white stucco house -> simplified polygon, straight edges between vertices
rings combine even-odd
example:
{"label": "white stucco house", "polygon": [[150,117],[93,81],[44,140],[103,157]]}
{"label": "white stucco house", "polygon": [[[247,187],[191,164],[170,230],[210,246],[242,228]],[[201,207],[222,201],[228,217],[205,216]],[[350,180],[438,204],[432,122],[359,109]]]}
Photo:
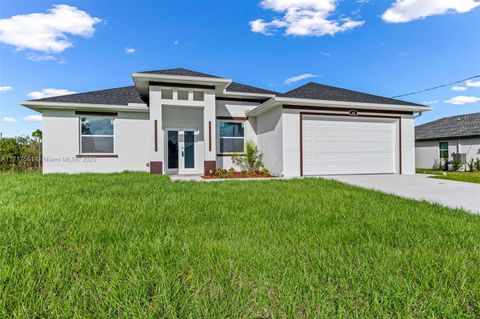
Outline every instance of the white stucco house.
{"label": "white stucco house", "polygon": [[416,168],[439,168],[442,162],[453,160],[453,154],[465,154],[467,163],[472,159],[480,158],[480,113],[472,113],[463,115],[447,117],[417,126],[415,129]]}
{"label": "white stucco house", "polygon": [[415,170],[414,113],[430,110],[427,106],[314,83],[309,83],[285,93],[280,93],[237,83],[229,79],[184,69],[169,69],[132,73],[134,86],[46,98],[21,102],[25,106],[43,114],[43,173],[147,171],[159,174],[213,174],[216,168],[231,168],[231,154],[243,152],[246,139],[255,142],[264,155],[264,164],[274,175],[289,177],[336,174],[370,174],[374,173],[413,174]]}

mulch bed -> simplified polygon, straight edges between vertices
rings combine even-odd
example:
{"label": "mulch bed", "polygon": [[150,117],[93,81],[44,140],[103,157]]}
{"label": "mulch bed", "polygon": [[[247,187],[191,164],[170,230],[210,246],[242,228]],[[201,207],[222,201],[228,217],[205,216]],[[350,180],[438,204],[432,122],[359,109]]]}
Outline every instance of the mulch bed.
{"label": "mulch bed", "polygon": [[254,178],[271,178],[274,176],[266,175],[261,173],[257,173],[244,175],[243,176],[241,172],[234,172],[232,177],[220,177],[215,175],[211,176],[202,176],[203,179],[235,179]]}

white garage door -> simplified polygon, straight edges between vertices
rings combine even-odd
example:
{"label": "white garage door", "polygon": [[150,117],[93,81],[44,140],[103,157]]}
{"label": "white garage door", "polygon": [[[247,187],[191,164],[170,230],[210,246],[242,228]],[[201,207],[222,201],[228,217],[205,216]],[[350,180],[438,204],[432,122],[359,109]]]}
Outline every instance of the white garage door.
{"label": "white garage door", "polygon": [[361,174],[395,173],[396,153],[395,123],[397,119],[379,119],[352,117],[315,116],[303,115],[303,175]]}

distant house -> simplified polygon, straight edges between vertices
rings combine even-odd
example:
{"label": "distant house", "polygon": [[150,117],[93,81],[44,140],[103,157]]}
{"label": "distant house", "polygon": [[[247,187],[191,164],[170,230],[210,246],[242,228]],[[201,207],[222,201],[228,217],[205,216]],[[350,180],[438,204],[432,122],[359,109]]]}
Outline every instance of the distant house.
{"label": "distant house", "polygon": [[309,83],[284,93],[280,93],[234,82],[229,79],[184,69],[169,69],[132,73],[133,86],[25,101],[20,104],[43,113],[43,173],[58,173],[146,171],[158,174],[214,174],[217,168],[229,169],[232,165],[232,154],[243,153],[246,140],[254,141],[263,153],[263,162],[274,175],[295,177],[300,176],[338,174],[372,174],[377,173],[414,174],[414,113],[427,111],[432,108],[417,104],[315,83]]}
{"label": "distant house", "polygon": [[415,128],[415,144],[416,168],[438,168],[443,160],[453,160],[452,155],[456,153],[464,153],[468,162],[472,159],[480,158],[480,113],[472,113],[463,115],[447,117],[435,121],[420,125]]}

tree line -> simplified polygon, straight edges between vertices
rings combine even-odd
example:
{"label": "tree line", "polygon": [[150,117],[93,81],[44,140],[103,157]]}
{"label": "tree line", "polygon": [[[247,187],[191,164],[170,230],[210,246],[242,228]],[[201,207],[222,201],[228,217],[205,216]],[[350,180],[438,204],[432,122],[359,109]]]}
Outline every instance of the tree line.
{"label": "tree line", "polygon": [[31,136],[4,137],[0,137],[0,172],[21,172],[40,171],[42,164],[42,131],[38,129],[33,132]]}

